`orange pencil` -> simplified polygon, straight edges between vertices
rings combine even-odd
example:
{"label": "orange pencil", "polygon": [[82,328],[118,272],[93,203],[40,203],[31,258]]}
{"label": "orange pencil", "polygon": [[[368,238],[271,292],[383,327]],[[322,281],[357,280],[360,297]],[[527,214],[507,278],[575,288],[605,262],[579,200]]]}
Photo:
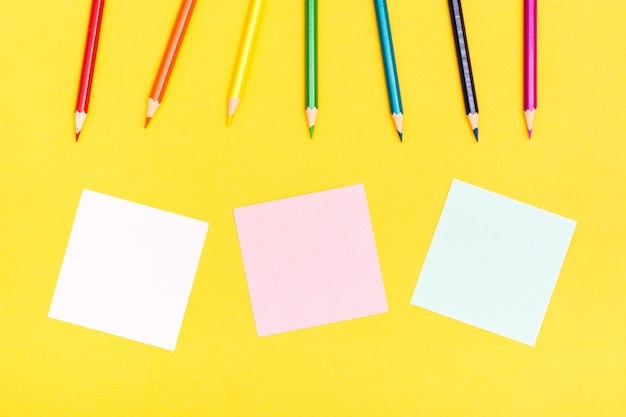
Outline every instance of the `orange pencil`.
{"label": "orange pencil", "polygon": [[162,101],[164,93],[170,77],[171,72],[184,37],[196,0],[183,0],[180,8],[165,51],[149,97],[146,118],[146,127],[156,112]]}

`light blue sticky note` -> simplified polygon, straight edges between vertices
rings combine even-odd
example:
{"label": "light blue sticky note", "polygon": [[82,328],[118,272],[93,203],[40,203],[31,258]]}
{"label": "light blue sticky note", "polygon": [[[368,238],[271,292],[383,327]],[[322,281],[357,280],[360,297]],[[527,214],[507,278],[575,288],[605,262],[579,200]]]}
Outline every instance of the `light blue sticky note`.
{"label": "light blue sticky note", "polygon": [[412,304],[529,345],[534,346],[576,225],[574,221],[454,179],[411,301]]}

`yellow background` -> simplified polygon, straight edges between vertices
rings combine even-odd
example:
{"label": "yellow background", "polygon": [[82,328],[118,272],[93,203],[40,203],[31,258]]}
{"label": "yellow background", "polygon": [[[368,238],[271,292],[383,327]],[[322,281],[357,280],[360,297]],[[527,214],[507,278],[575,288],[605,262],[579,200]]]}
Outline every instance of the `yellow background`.
{"label": "yellow background", "polygon": [[[230,128],[226,127],[226,97],[248,1],[198,1],[162,105],[147,130],[143,128],[148,95],[180,1],[108,0],[105,8],[89,115],[79,143],[74,143],[73,116],[90,6],[90,1],[1,1],[0,6],[0,416],[564,416],[626,416],[626,141],[624,115],[626,99],[626,14],[622,0],[541,1],[539,7],[539,104],[532,141],[526,140],[522,104],[522,1],[465,1],[464,11],[480,109],[480,144],[474,143],[464,112],[447,2],[402,0],[388,2],[405,113],[405,143],[399,144],[389,113],[372,1],[319,1],[320,110],[314,140],[309,140],[303,105],[303,1],[268,0],[244,97]],[[233,207],[357,183],[365,183],[390,313],[263,338],[256,335],[232,211]],[[78,202],[83,187],[210,222],[210,228],[175,353],[47,318],[47,314]],[[453,177],[574,219],[579,222],[536,345],[532,348],[409,305],[410,298]]]}

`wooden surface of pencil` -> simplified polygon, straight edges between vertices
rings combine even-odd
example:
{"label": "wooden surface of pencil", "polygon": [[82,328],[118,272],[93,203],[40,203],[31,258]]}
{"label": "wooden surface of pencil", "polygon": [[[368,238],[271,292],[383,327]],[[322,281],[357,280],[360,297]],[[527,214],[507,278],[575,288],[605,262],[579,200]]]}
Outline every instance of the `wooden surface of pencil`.
{"label": "wooden surface of pencil", "polygon": [[317,52],[317,0],[305,0],[305,112],[311,138],[312,138],[318,112],[318,82],[317,71],[318,67]]}
{"label": "wooden surface of pencil", "polygon": [[404,116],[397,73],[389,19],[386,0],[374,0],[375,9],[383,62],[385,76],[388,95],[392,118],[401,142],[402,140],[403,120]]}
{"label": "wooden surface of pencil", "polygon": [[263,0],[251,0],[244,29],[243,35],[239,48],[237,60],[230,87],[228,97],[228,101],[227,114],[228,112],[227,124],[230,125],[233,116],[236,111],[242,96],[248,67],[251,59],[251,55],[259,25],[263,2]]}
{"label": "wooden surface of pencil", "polygon": [[460,0],[449,0],[449,6],[459,69],[464,100],[467,117],[477,142],[478,140],[478,105],[472,71],[469,50],[461,5]]}
{"label": "wooden surface of pencil", "polygon": [[148,105],[146,117],[146,127],[156,112],[161,103],[174,65],[181,45],[188,25],[194,8],[196,0],[183,0],[180,7],[174,26],[172,30],[153,85],[148,101]]}
{"label": "wooden surface of pencil", "polygon": [[524,3],[524,112],[529,139],[531,138],[537,103],[537,0],[525,0]]}
{"label": "wooden surface of pencil", "polygon": [[97,50],[104,4],[104,0],[93,0],[92,3],[90,19],[85,48],[81,75],[75,113],[75,126],[76,140],[77,142],[86,119],[89,105],[90,94],[96,59]]}

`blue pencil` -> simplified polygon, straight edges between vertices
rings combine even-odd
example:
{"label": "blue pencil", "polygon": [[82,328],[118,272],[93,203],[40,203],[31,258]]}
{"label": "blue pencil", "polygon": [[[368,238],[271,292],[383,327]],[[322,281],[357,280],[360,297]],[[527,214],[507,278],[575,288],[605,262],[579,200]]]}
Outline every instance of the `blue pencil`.
{"label": "blue pencil", "polygon": [[392,119],[401,141],[402,141],[403,110],[394,54],[389,18],[387,9],[386,0],[374,0],[375,9],[383,62],[389,101]]}

